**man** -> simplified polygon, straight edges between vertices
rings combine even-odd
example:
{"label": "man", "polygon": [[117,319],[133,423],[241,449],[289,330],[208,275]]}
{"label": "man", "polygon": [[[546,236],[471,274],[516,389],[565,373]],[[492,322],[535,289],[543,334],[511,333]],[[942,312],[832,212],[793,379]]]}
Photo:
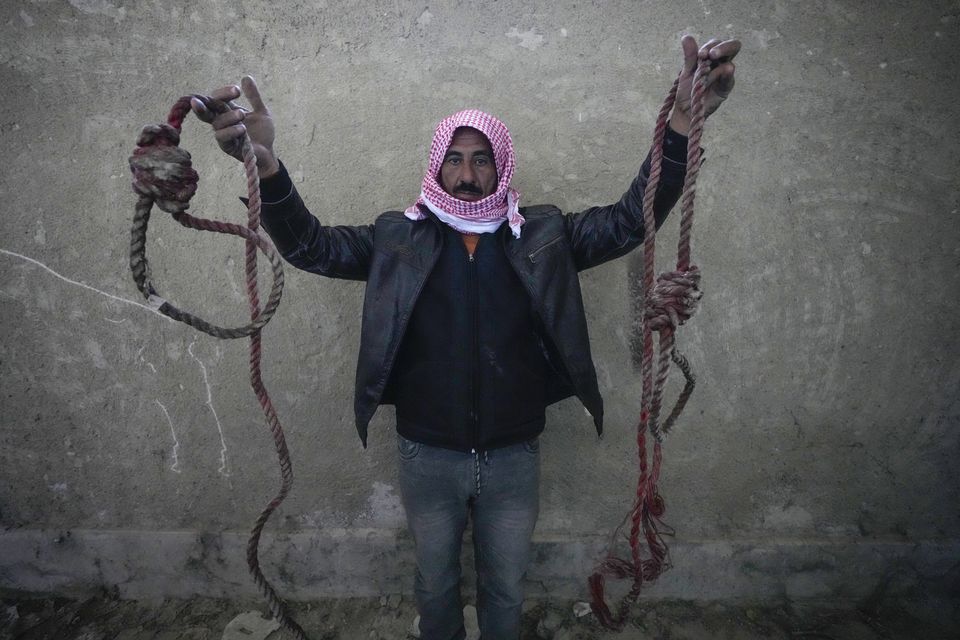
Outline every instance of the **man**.
{"label": "man", "polygon": [[[532,535],[538,512],[539,455],[537,437],[543,429],[546,406],[575,394],[593,416],[598,434],[602,431],[603,408],[591,355],[577,272],[628,253],[643,240],[642,196],[650,169],[650,156],[619,203],[565,216],[553,206],[519,207],[519,194],[510,186],[515,163],[509,130],[493,116],[470,109],[444,119],[437,127],[419,199],[406,210],[383,213],[373,225],[324,227],[307,210],[273,151],[274,124],[252,78],[244,77],[241,89],[253,110],[235,107],[216,115],[194,100],[194,112],[214,126],[216,139],[227,153],[239,158],[239,139],[246,130],[254,145],[261,177],[262,221],[284,258],[301,269],[332,277],[367,281],[356,382],[355,408],[358,432],[366,446],[367,425],[380,404],[396,405],[401,494],[416,551],[415,592],[423,640],[464,638],[459,555],[468,514],[472,515],[476,559],[479,627],[487,640],[506,640],[519,638],[523,577],[529,562]],[[711,40],[700,48],[691,36],[683,37],[684,70],[664,146],[664,162],[654,212],[659,225],[679,197],[685,170],[691,79],[699,58],[712,61],[704,111],[712,113],[732,90],[738,41]],[[228,102],[240,96],[241,88],[233,86],[216,91],[212,96]]]}

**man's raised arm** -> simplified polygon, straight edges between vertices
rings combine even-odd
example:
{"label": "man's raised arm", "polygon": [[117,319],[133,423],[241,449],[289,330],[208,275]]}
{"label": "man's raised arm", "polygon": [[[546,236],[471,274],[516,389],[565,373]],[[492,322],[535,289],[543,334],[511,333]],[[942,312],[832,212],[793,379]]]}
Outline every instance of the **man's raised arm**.
{"label": "man's raised arm", "polygon": [[275,130],[274,121],[252,76],[243,76],[242,93],[249,103],[251,110],[237,105],[233,101],[241,96],[241,87],[230,85],[216,90],[210,96],[224,105],[215,111],[199,100],[193,98],[191,105],[198,118],[212,125],[215,137],[221,149],[230,156],[242,161],[242,140],[245,133],[249,135],[257,160],[261,192],[261,222],[283,257],[293,265],[301,269],[330,277],[358,280],[366,280],[373,249],[373,226],[324,226],[307,209],[274,151]]}
{"label": "man's raised arm", "polygon": [[[733,90],[735,66],[732,61],[742,46],[738,40],[722,41],[713,38],[698,49],[696,40],[688,34],[681,41],[684,59],[683,67],[678,84],[676,98],[664,139],[660,181],[655,195],[654,214],[657,228],[661,225],[680,196],[686,171],[687,134],[690,126],[690,102],[694,73],[701,59],[710,60],[711,66],[706,82],[704,97],[704,112],[707,116],[714,112]],[[650,173],[651,158],[648,154],[638,174],[620,200],[615,204],[591,208],[579,213],[567,216],[566,227],[578,270],[586,269],[626,254],[643,242],[643,196]]]}

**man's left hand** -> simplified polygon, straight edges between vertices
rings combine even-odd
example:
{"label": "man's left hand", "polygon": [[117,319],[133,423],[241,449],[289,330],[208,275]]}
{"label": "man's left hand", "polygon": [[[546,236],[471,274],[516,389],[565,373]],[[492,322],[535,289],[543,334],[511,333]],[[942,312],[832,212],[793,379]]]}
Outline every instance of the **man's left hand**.
{"label": "man's left hand", "polygon": [[689,134],[690,118],[690,104],[694,73],[701,59],[709,60],[710,66],[706,81],[704,97],[704,116],[712,114],[731,93],[735,82],[735,66],[732,60],[740,50],[741,44],[739,40],[722,41],[716,38],[711,39],[699,48],[694,37],[686,34],[681,41],[684,57],[684,64],[678,86],[676,99],[670,121],[670,125],[673,130],[684,135]]}

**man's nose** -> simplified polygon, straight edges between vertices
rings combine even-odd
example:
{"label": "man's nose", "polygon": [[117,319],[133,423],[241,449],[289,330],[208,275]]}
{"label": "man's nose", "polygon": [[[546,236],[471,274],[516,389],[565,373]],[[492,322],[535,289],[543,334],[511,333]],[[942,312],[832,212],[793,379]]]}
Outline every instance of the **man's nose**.
{"label": "man's nose", "polygon": [[476,184],[476,176],[475,169],[471,162],[466,162],[462,164],[461,178],[461,182]]}

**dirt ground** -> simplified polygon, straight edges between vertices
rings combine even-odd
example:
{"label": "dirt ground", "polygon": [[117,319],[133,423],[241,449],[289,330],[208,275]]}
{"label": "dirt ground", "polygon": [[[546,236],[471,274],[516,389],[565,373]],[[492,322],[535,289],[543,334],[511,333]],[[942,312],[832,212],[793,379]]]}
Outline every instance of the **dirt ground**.
{"label": "dirt ground", "polygon": [[[869,640],[960,639],[960,619],[955,605],[924,602],[900,602],[847,607],[827,606],[822,603],[789,603],[759,605],[658,601],[634,605],[627,627],[617,634],[601,628],[592,614],[577,617],[574,602],[530,601],[525,604],[523,640],[643,640],[742,640],[758,638],[784,639]],[[239,640],[281,640],[292,636],[278,631],[261,630],[236,625],[245,613],[266,610],[260,603],[208,599],[123,601],[104,594],[84,599],[69,599],[6,592],[0,599],[0,639],[21,640]],[[313,640],[404,640],[415,637],[410,634],[415,614],[412,600],[395,595],[378,599],[334,599],[292,604],[292,613]],[[467,625],[473,639],[477,633]]]}

